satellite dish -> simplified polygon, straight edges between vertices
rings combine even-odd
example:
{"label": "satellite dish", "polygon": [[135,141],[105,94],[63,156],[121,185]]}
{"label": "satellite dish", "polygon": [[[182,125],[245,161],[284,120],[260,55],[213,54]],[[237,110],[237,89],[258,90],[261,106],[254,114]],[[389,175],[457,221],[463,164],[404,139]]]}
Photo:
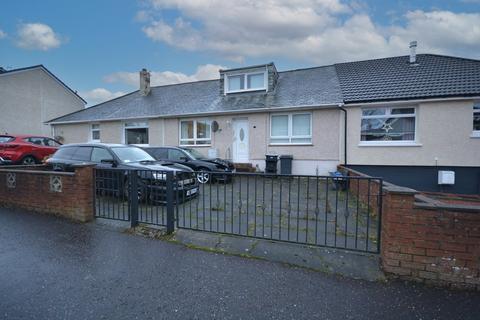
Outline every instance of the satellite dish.
{"label": "satellite dish", "polygon": [[212,130],[213,132],[217,132],[219,129],[219,125],[217,121],[213,121],[212,124]]}

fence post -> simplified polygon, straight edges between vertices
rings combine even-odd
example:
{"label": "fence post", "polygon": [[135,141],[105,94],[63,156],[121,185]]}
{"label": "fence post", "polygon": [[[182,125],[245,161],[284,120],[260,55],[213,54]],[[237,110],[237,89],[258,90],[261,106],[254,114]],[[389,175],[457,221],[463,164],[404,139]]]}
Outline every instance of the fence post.
{"label": "fence post", "polygon": [[167,171],[166,174],[166,201],[167,217],[167,221],[166,225],[167,229],[167,234],[170,234],[174,232],[175,217],[174,204],[174,179],[173,172],[171,171]]}
{"label": "fence post", "polygon": [[383,200],[383,179],[379,179],[379,189],[378,208],[378,221],[377,240],[377,252],[381,254],[381,242],[382,220]]}
{"label": "fence post", "polygon": [[131,228],[136,227],[138,224],[138,207],[139,203],[138,194],[138,171],[134,170],[130,170],[128,175],[129,193],[129,204],[130,216]]}

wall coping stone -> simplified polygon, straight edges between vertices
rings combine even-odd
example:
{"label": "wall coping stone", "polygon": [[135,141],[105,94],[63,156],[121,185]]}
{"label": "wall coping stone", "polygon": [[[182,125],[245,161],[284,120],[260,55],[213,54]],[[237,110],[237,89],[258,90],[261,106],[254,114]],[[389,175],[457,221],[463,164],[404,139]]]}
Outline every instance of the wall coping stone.
{"label": "wall coping stone", "polygon": [[[10,166],[2,168],[0,166],[0,172],[24,173],[44,175],[70,176],[74,176],[75,172],[54,171],[52,170],[35,170],[35,168],[44,169],[49,168],[45,165],[40,165],[24,166],[20,165],[18,166]],[[97,165],[93,163],[80,163],[71,165],[72,168],[77,169],[92,167],[94,167]],[[28,169],[32,168],[32,170]]]}
{"label": "wall coping stone", "polygon": [[478,206],[473,206],[458,204],[437,203],[429,202],[431,203],[419,202],[415,202],[414,204],[415,208],[430,210],[440,210],[438,209],[444,210],[455,211],[473,213],[480,213],[480,207]]}
{"label": "wall coping stone", "polygon": [[51,171],[32,170],[12,169],[0,169],[0,172],[24,173],[42,175],[48,175],[67,176],[73,176],[76,174],[73,172]]}
{"label": "wall coping stone", "polygon": [[405,194],[405,195],[409,194],[414,195],[420,193],[416,190],[411,188],[399,186],[386,182],[384,182],[383,186],[383,190],[384,190],[390,193],[399,194]]}

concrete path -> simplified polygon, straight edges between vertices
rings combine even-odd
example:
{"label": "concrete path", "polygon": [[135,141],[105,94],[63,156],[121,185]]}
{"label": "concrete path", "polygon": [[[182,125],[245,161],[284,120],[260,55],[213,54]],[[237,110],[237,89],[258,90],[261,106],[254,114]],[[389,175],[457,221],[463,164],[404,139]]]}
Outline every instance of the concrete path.
{"label": "concrete path", "polygon": [[370,282],[347,279],[327,274],[288,267],[280,264],[189,249],[184,246],[122,233],[97,224],[79,225],[55,218],[24,212],[0,209],[0,319],[477,319],[480,312],[480,293],[451,292],[412,284]]}
{"label": "concrete path", "polygon": [[370,281],[382,281],[387,279],[380,269],[380,259],[379,255],[328,248],[283,242],[237,236],[232,236],[209,232],[204,232],[182,229],[177,229],[176,233],[170,240],[176,242],[181,243],[191,248],[195,248],[210,251],[266,260],[290,265],[303,267],[309,269],[348,277],[356,279],[362,279]]}

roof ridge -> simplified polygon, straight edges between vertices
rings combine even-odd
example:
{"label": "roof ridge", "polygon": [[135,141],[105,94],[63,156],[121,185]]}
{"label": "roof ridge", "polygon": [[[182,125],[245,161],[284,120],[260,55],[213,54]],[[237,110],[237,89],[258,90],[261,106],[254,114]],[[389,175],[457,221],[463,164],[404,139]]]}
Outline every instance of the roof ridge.
{"label": "roof ridge", "polygon": [[[168,84],[153,86],[150,87],[152,88],[165,87],[179,85],[191,84],[196,83],[214,81],[219,81],[220,79],[218,78],[216,79],[208,79],[193,81],[183,82]],[[331,64],[327,65],[318,66],[301,68],[278,71],[278,73],[283,73],[299,71],[314,69],[324,68],[334,66]],[[234,70],[236,69],[231,69]]]}
{"label": "roof ridge", "polygon": [[219,79],[208,79],[193,81],[183,82],[167,84],[154,86],[151,86],[151,88],[166,87],[170,86],[181,85],[197,83],[204,82],[214,81],[218,81],[221,79],[217,78]]}
{"label": "roof ridge", "polygon": [[[356,63],[373,61],[384,60],[394,59],[401,58],[407,58],[410,56],[406,55],[402,55],[400,56],[396,56],[379,58],[375,58],[362,60],[353,61],[341,62],[332,64],[335,66],[345,64],[349,64]],[[417,56],[423,55],[425,54],[417,54]]]}
{"label": "roof ridge", "polygon": [[310,67],[301,68],[286,70],[282,71],[278,71],[278,73],[283,73],[299,71],[315,69],[325,68],[329,67],[333,67],[335,65],[331,64],[326,65]]}
{"label": "roof ridge", "polygon": [[[351,61],[336,63],[332,64],[335,66],[337,65],[348,64],[366,62],[382,60],[396,59],[401,58],[407,58],[410,56],[408,55],[398,55],[400,56],[395,56],[379,58],[375,58],[362,60]],[[456,59],[466,60],[471,61],[480,62],[480,59],[476,59],[463,57],[447,55],[438,54],[430,53],[420,53],[415,55],[418,57],[419,56],[434,56],[447,58]]]}
{"label": "roof ridge", "polygon": [[424,55],[433,56],[449,58],[454,59],[466,60],[469,61],[480,62],[480,57],[479,59],[469,58],[457,56],[446,55],[440,54],[428,53],[424,53],[426,54],[421,54],[419,55]]}

